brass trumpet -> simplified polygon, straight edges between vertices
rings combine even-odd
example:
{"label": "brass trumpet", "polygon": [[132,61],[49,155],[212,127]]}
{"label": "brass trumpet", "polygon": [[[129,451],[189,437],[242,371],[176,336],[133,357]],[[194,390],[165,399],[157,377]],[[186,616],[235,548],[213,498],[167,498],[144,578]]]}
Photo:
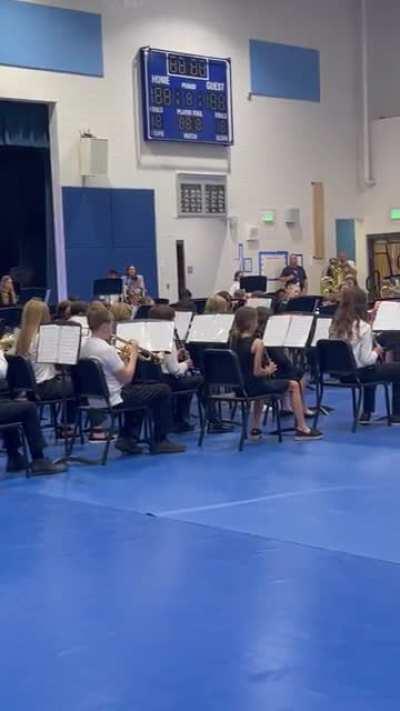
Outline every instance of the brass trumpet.
{"label": "brass trumpet", "polygon": [[16,342],[16,338],[15,334],[11,333],[2,336],[0,340],[0,348],[5,354],[9,351],[14,349]]}
{"label": "brass trumpet", "polygon": [[[117,349],[122,360],[125,362],[129,361],[130,355],[130,348],[134,342],[126,340],[116,335],[112,337],[112,343]],[[139,359],[146,362],[150,362],[161,365],[162,361],[162,357],[158,354],[153,353],[149,351],[138,346]],[[122,347],[117,348],[117,343],[122,344]]]}

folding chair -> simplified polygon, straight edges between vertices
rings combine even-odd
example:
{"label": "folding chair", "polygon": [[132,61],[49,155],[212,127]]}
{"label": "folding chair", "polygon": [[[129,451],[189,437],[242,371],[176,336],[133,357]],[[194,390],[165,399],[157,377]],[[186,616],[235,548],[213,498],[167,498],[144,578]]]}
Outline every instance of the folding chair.
{"label": "folding chair", "polygon": [[[241,434],[239,442],[239,451],[243,450],[244,441],[248,438],[248,421],[252,403],[259,401],[265,402],[271,405],[277,421],[277,433],[279,442],[282,442],[282,436],[278,403],[280,396],[273,394],[269,395],[251,396],[247,394],[245,387],[238,357],[236,353],[227,349],[209,349],[204,352],[204,367],[206,402],[206,416],[203,420],[202,427],[198,444],[202,445],[208,425],[210,404],[221,403],[225,402],[229,404],[240,408],[241,420]],[[222,388],[226,392],[220,392]]]}
{"label": "folding chair", "polygon": [[[356,432],[359,420],[365,387],[382,385],[384,387],[387,418],[387,425],[391,425],[389,390],[389,384],[379,379],[365,383],[361,381],[351,346],[347,342],[340,340],[328,340],[324,339],[317,342],[317,367],[318,371],[317,386],[317,398],[316,413],[313,426],[317,428],[325,387],[330,387],[350,389],[352,394],[353,421],[352,432]],[[325,375],[338,379],[337,382],[325,381]]]}
{"label": "folding chair", "polygon": [[110,418],[110,424],[106,441],[101,458],[89,463],[106,465],[108,457],[110,445],[114,435],[116,420],[120,424],[123,413],[136,411],[144,413],[145,436],[144,443],[148,444],[151,451],[153,447],[153,436],[150,410],[145,407],[120,406],[117,411],[111,406],[108,388],[101,363],[94,359],[81,359],[72,371],[75,393],[78,400],[77,419],[70,447],[71,454],[79,431],[82,444],[83,442],[83,435],[82,416],[85,412],[88,416],[93,409],[88,403],[88,399],[97,399],[104,402],[104,406],[95,410]]}

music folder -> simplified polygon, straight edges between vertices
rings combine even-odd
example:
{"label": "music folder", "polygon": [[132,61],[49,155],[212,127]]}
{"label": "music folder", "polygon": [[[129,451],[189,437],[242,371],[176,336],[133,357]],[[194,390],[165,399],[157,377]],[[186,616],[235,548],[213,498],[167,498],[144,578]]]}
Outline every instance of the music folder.
{"label": "music folder", "polygon": [[81,342],[81,329],[78,324],[64,325],[49,324],[40,326],[37,362],[45,364],[74,365],[78,362]]}
{"label": "music folder", "polygon": [[373,325],[373,331],[379,332],[386,331],[400,331],[400,302],[396,301],[383,301],[379,303],[378,310]]}
{"label": "music folder", "polygon": [[190,343],[218,343],[227,344],[234,320],[234,314],[203,314],[194,316],[187,340]]}
{"label": "music folder", "polygon": [[175,311],[175,327],[179,337],[181,341],[185,341],[187,336],[190,325],[192,320],[193,314],[192,312],[184,311]]}
{"label": "music folder", "polygon": [[316,347],[319,340],[325,340],[329,339],[329,333],[331,324],[333,319],[329,318],[322,318],[324,317],[316,319],[315,328],[311,345],[311,347]]}
{"label": "music folder", "polygon": [[314,319],[313,315],[287,314],[283,314],[269,317],[264,335],[264,343],[266,347],[306,348]]}
{"label": "music folder", "polygon": [[138,343],[139,347],[150,352],[155,353],[161,352],[170,353],[172,350],[174,338],[174,321],[155,321],[157,320],[142,321],[137,321],[117,324],[116,336],[128,341],[133,340]]}

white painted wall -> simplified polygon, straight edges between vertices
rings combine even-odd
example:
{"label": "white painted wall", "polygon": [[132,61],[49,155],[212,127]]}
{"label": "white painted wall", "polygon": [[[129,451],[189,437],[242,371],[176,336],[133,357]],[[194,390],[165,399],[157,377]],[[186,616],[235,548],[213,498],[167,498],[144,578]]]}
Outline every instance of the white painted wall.
{"label": "white painted wall", "polygon": [[369,56],[370,111],[371,120],[383,117],[400,116],[400,83],[398,67],[400,63],[400,45],[399,40],[400,18],[400,3],[396,0],[368,0]]}
{"label": "white painted wall", "polygon": [[[197,3],[179,0],[162,3],[157,0],[54,0],[53,5],[102,12],[104,21],[105,79],[96,79],[0,67],[0,97],[56,102],[61,181],[63,185],[80,185],[78,143],[80,130],[89,127],[96,135],[110,138],[110,169],[107,184],[117,187],[146,187],[156,189],[157,224],[160,288],[162,295],[176,297],[175,239],[185,239],[187,266],[194,266],[194,273],[188,276],[188,285],[197,297],[229,285],[237,256],[237,242],[244,240],[246,224],[260,225],[260,242],[256,250],[284,249],[305,253],[305,266],[310,273],[312,289],[318,287],[321,264],[312,261],[312,222],[311,181],[324,181],[326,201],[327,256],[334,251],[334,227],[336,218],[354,217],[358,213],[357,150],[360,124],[359,77],[359,1],[355,0],[205,0]],[[133,59],[138,49],[144,45],[232,58],[235,135],[235,145],[230,152],[197,146],[144,146],[137,133],[137,91]],[[321,55],[322,100],[320,104],[278,100],[257,97],[249,101],[248,38],[264,39],[320,49]],[[238,230],[232,234],[222,220],[176,219],[176,170],[227,171],[230,209],[238,218]],[[290,232],[282,220],[285,207],[299,207],[301,214],[301,228]],[[276,208],[278,218],[275,227],[264,227],[259,219],[264,208]],[[104,181],[92,180],[92,185],[105,185]],[[48,5],[49,0],[35,0]]]}

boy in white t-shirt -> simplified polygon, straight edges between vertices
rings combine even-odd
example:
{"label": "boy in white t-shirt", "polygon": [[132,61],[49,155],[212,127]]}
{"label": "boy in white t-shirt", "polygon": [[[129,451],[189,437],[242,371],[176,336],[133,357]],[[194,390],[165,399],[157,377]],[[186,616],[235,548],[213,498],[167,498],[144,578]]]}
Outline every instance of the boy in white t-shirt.
{"label": "boy in white t-shirt", "polygon": [[[132,406],[132,411],[124,414],[124,424],[121,429],[115,446],[121,451],[132,454],[137,454],[141,452],[135,440],[135,435],[141,422],[140,407],[150,408],[154,422],[154,453],[179,453],[185,451],[185,447],[167,440],[167,434],[171,425],[171,390],[166,384],[135,384],[133,380],[135,375],[138,358],[138,349],[137,344],[131,344],[129,354],[129,360],[124,364],[116,349],[109,343],[113,333],[113,315],[105,308],[97,306],[88,310],[88,322],[92,335],[83,345],[81,351],[81,358],[94,358],[101,363],[109,390],[110,402],[115,411],[122,406]],[[94,409],[104,403],[93,401],[89,403]]]}

